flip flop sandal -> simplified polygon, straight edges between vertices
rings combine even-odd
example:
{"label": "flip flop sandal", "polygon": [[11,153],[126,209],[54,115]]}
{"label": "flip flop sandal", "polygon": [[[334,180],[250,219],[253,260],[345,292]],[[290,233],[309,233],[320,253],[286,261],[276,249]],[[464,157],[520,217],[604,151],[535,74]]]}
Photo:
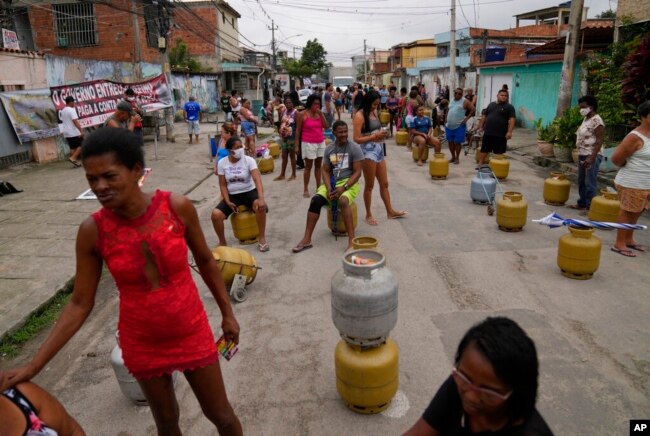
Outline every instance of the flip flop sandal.
{"label": "flip flop sandal", "polygon": [[303,244],[299,244],[293,248],[292,251],[294,253],[299,253],[305,250],[312,248],[313,246],[312,244],[302,245]]}
{"label": "flip flop sandal", "polygon": [[632,250],[619,249],[615,247],[611,247],[611,251],[612,251],[626,257],[636,257],[636,254],[631,251]]}
{"label": "flip flop sandal", "polygon": [[646,252],[646,247],[640,244],[628,244],[627,247],[633,250],[635,250],[641,252]]}
{"label": "flip flop sandal", "polygon": [[269,243],[261,244],[262,243],[258,244],[258,248],[260,252],[268,252],[270,249]]}

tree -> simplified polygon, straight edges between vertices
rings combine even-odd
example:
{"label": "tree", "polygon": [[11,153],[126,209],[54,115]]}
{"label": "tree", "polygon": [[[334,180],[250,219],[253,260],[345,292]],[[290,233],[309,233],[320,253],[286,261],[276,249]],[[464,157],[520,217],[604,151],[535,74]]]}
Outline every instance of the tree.
{"label": "tree", "polygon": [[612,10],[613,9],[609,9],[605,11],[604,11],[601,13],[596,15],[596,18],[601,19],[615,19],[616,17],[616,11]]}
{"label": "tree", "polygon": [[179,70],[191,72],[197,72],[208,71],[211,69],[204,68],[200,62],[193,57],[191,55],[187,46],[180,37],[176,41],[174,46],[169,50],[169,59],[171,70]]}
{"label": "tree", "polygon": [[317,39],[307,41],[302,53],[300,60],[290,59],[283,59],[282,62],[284,69],[292,76],[301,78],[316,74],[317,75],[322,74],[328,70],[332,65],[326,61],[326,57],[327,53]]}

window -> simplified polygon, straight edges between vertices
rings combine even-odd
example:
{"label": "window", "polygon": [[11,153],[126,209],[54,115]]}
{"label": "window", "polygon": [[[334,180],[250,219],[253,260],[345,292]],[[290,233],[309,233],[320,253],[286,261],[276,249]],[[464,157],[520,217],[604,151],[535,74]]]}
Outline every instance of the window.
{"label": "window", "polygon": [[98,45],[97,25],[94,6],[94,3],[84,2],[82,3],[76,3],[54,4],[52,6],[54,21],[54,27],[56,38],[56,43],[58,47],[80,47]]}
{"label": "window", "polygon": [[233,16],[231,19],[231,24],[234,29],[235,26],[235,19]]}
{"label": "window", "polygon": [[146,34],[147,44],[149,47],[158,48],[158,39],[160,35],[158,17],[158,6],[151,4],[144,4],[144,16],[146,27]]}
{"label": "window", "polygon": [[225,24],[226,22],[226,17],[224,12],[222,12],[222,23]]}

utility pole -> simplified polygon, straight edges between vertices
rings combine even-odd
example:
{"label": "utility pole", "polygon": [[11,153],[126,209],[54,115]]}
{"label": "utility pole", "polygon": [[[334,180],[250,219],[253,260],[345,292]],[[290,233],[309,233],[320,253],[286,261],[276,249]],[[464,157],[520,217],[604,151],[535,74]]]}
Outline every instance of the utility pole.
{"label": "utility pole", "polygon": [[296,48],[294,45],[293,50],[293,58],[295,61],[296,57]]}
{"label": "utility pole", "polygon": [[364,54],[363,58],[364,74],[364,86],[366,82],[367,84],[367,66],[366,43],[366,39],[364,39]]}
{"label": "utility pole", "polygon": [[488,34],[488,30],[484,29],[482,33],[483,42],[481,56],[481,62],[485,64],[487,56]]}
{"label": "utility pole", "polygon": [[[170,65],[169,61],[168,42],[167,37],[168,33],[171,28],[171,14],[169,10],[168,0],[159,0],[158,5],[158,25],[160,38],[159,39],[159,48],[161,52],[161,67],[162,73],[166,78],[171,91],[171,86],[169,79]],[[175,142],[174,131],[174,112],[172,106],[164,109],[165,116],[166,140],[173,143]]]}
{"label": "utility pole", "polygon": [[564,111],[570,107],[572,96],[572,90],[575,72],[575,60],[578,42],[580,38],[580,29],[582,20],[583,0],[572,0],[571,4],[568,30],[567,32],[563,66],[557,104],[556,117],[561,117]]}
{"label": "utility pole", "polygon": [[277,71],[277,60],[276,53],[275,34],[274,32],[279,28],[274,24],[274,20],[272,20],[272,24],[270,28],[272,32],[272,40],[271,45],[272,49],[273,65],[273,69]]}
{"label": "utility pole", "polygon": [[451,12],[450,35],[450,95],[456,87],[456,9],[455,0],[451,0]]}
{"label": "utility pole", "polygon": [[132,20],[134,31],[134,36],[135,42],[133,62],[133,72],[137,80],[142,80],[141,68],[141,64],[142,56],[141,50],[140,31],[138,21],[137,7],[136,0],[131,0],[131,12]]}

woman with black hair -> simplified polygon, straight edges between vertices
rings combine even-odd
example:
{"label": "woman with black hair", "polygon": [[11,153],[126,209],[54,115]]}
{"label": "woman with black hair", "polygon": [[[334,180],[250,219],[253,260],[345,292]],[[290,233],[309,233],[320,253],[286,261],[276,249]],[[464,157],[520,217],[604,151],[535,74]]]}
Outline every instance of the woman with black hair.
{"label": "woman with black hair", "polygon": [[360,108],[353,118],[353,141],[360,145],[364,154],[363,166],[364,184],[364,191],[363,195],[366,212],[366,223],[374,226],[378,224],[371,211],[371,202],[375,179],[379,182],[380,194],[385,206],[388,219],[395,219],[407,216],[407,211],[397,211],[392,207],[390,195],[388,188],[388,178],[386,162],[384,156],[384,142],[387,132],[381,129],[381,125],[377,113],[377,109],[380,104],[380,94],[375,91],[370,91],[364,95]]}
{"label": "woman with black hair", "polygon": [[297,116],[296,125],[296,134],[295,139],[297,148],[300,148],[302,157],[304,161],[304,170],[303,177],[304,187],[303,198],[310,198],[308,186],[309,184],[312,166],[314,166],[314,172],[317,189],[321,183],[321,166],[325,148],[325,139],[324,132],[329,126],[321,109],[322,105],[322,101],[320,95],[316,94],[310,94],[307,99],[305,110]]}
{"label": "woman with black hair", "polygon": [[405,436],[424,436],[489,434],[493,436],[552,436],[552,432],[535,407],[538,387],[538,363],[535,345],[517,323],[505,317],[495,317],[487,319],[472,327],[465,335],[459,344],[451,374],[440,388],[422,416],[411,429],[406,432]]}
{"label": "woman with black hair", "polygon": [[180,434],[178,405],[172,379],[173,371],[183,372],[201,406],[203,412],[217,427],[219,434],[242,435],[241,425],[228,400],[221,372],[213,332],[188,264],[188,246],[191,251],[203,281],[215,299],[221,311],[223,333],[226,340],[239,343],[239,329],[219,268],[205,240],[196,210],[188,198],[165,191],[143,192],[138,183],[144,168],[142,148],[138,146],[139,140],[133,133],[123,129],[101,128],[86,137],[82,151],[83,165],[88,183],[102,207],[80,225],[76,242],[76,271],[72,295],[48,337],[28,364],[22,367],[7,371],[7,378],[1,389],[29,380],[38,374],[81,327],[92,311],[104,263],[114,278],[119,292],[119,339],[125,365],[136,379],[147,399],[159,434]]}

